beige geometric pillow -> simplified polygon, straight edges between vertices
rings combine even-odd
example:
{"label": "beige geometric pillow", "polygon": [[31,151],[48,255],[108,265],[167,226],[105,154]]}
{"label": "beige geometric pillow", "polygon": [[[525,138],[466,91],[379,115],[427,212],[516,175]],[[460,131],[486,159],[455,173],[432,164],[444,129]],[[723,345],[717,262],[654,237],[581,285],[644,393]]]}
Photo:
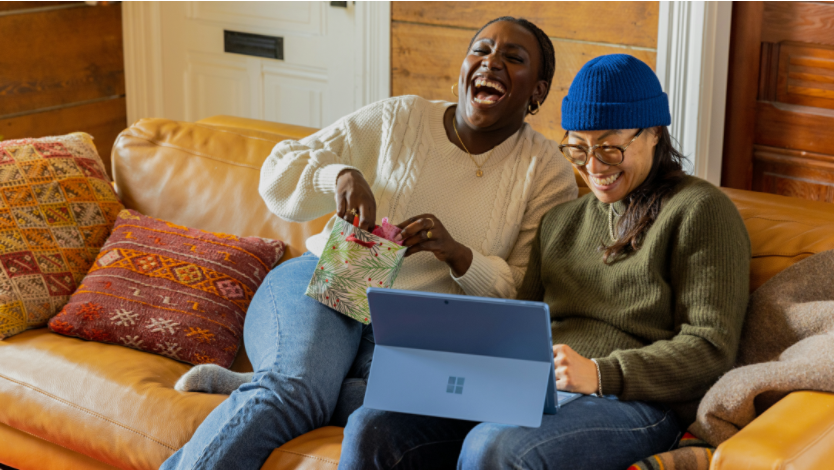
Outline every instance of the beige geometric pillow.
{"label": "beige geometric pillow", "polygon": [[88,270],[109,235],[119,212],[124,208],[115,193],[90,136],[84,132],[62,136],[4,141],[0,142],[0,339],[43,325],[65,305]]}

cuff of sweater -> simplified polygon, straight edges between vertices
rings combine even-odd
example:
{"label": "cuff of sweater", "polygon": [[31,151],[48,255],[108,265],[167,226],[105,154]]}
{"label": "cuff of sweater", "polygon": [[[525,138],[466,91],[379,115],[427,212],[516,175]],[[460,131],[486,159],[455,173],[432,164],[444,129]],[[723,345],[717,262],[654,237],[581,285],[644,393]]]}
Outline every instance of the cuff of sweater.
{"label": "cuff of sweater", "polygon": [[472,263],[467,271],[464,275],[457,277],[450,271],[452,277],[464,291],[467,295],[482,296],[488,296],[494,289],[494,275],[493,268],[488,258],[475,250],[471,250],[473,255]]}
{"label": "cuff of sweater", "polygon": [[622,393],[623,383],[623,376],[617,361],[611,358],[597,358],[596,361],[598,365],[601,379],[601,387],[603,395],[614,395],[618,396]]}
{"label": "cuff of sweater", "polygon": [[337,180],[339,173],[346,169],[353,169],[359,171],[352,166],[340,164],[330,164],[317,169],[315,173],[314,172],[313,183],[316,191],[320,193],[329,194],[335,194]]}

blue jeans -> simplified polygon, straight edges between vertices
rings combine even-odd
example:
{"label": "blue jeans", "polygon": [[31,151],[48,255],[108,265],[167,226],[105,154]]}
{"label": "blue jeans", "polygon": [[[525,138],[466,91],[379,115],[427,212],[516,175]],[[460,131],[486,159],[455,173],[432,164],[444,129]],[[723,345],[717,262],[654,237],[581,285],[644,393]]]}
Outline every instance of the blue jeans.
{"label": "blue jeans", "polygon": [[666,407],[642,402],[620,401],[613,397],[584,396],[564,406],[554,415],[544,415],[541,427],[536,428],[464,421],[374,410],[362,407],[351,415],[345,430],[339,469],[432,469],[455,468],[469,470],[520,469],[624,470],[630,465],[653,454],[668,450],[676,443],[681,431],[674,413]]}
{"label": "blue jeans", "polygon": [[304,295],[318,260],[317,256],[307,253],[302,256],[284,262],[270,272],[256,293],[248,309],[244,327],[245,346],[255,372],[252,381],[242,385],[208,415],[188,443],[165,462],[160,469],[260,469],[273,450],[292,439],[327,424],[344,425],[347,418],[363,401],[366,381],[373,353],[373,336],[371,328],[335,311]]}

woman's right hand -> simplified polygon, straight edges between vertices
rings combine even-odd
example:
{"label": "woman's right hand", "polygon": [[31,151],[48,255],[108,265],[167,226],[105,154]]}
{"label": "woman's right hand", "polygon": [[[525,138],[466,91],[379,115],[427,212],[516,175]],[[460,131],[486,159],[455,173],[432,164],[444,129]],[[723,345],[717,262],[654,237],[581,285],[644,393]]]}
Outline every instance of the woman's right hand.
{"label": "woman's right hand", "polygon": [[376,217],[376,203],[371,188],[361,173],[354,169],[345,169],[340,172],[337,178],[336,189],[337,216],[353,224],[354,216],[352,209],[359,217],[359,227],[367,231],[372,231],[375,225]]}

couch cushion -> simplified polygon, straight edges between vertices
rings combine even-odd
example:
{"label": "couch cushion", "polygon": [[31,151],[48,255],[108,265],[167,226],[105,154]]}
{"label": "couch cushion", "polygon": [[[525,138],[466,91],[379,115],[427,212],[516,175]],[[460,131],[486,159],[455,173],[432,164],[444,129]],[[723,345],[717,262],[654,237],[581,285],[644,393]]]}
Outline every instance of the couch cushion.
{"label": "couch cushion", "polygon": [[306,251],[304,243],[308,237],[321,231],[330,215],[302,224],[290,224],[283,221],[269,211],[258,193],[260,168],[275,144],[286,137],[264,132],[249,135],[245,130],[237,131],[232,127],[218,128],[207,124],[178,122],[161,119],[143,119],[121,133],[114,146],[112,160],[114,177],[118,192],[127,207],[148,215],[183,225],[210,231],[229,233],[241,236],[256,236],[281,240],[288,244],[284,259],[297,256]]}
{"label": "couch cushion", "polygon": [[[189,369],[188,365],[167,358],[122,347],[61,336],[42,328],[25,332],[0,343],[0,423],[67,449],[61,457],[71,460],[73,453],[83,454],[103,463],[123,469],[155,470],[174,452],[186,443],[211,410],[225,399],[225,395],[177,392],[172,388],[177,379]],[[292,441],[274,452],[266,468],[307,468],[316,461],[325,468],[335,468],[331,463],[338,460],[341,428],[328,427],[320,429]],[[6,441],[0,442],[0,453],[5,453]]]}
{"label": "couch cushion", "polygon": [[59,314],[50,320],[49,326],[52,331],[89,340],[119,344],[136,349],[163,355],[192,364],[212,363],[230,368],[242,341],[244,321],[249,304],[262,281],[283,255],[283,242],[257,237],[246,237],[203,231],[174,224],[126,209],[121,212],[111,234],[82,284]]}
{"label": "couch cushion", "polygon": [[61,309],[86,273],[109,233],[116,215],[123,207],[116,197],[90,136],[82,132],[63,136],[13,140],[0,143],[0,339],[43,324]]}
{"label": "couch cushion", "polygon": [[123,469],[155,469],[170,455],[187,441],[200,423],[225,397],[221,395],[176,392],[173,387],[176,381],[190,366],[167,358],[122,347],[61,336],[43,328],[25,332],[0,343],[0,422],[71,450]]}

